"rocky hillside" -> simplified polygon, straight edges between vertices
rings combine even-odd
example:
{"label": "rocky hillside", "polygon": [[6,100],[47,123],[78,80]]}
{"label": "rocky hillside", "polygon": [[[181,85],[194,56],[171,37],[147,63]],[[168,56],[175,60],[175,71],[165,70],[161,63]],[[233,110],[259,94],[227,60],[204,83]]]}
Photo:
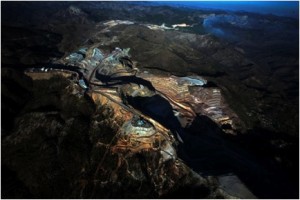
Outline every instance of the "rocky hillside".
{"label": "rocky hillside", "polygon": [[[252,14],[242,12],[233,14],[221,11],[206,11],[164,6],[149,6],[119,2],[1,2],[2,31],[1,63],[2,165],[2,198],[167,198],[171,197],[194,198],[294,198],[298,197],[299,143],[299,92],[298,21],[294,19]],[[186,130],[189,134],[186,145],[179,145],[168,131],[161,129],[166,138],[156,137],[142,145],[131,144],[131,149],[124,149],[122,145],[128,146],[127,139],[120,137],[120,130],[124,129],[123,122],[132,118],[132,115],[103,96],[95,93],[87,93],[75,83],[73,75],[62,73],[39,73],[26,76],[23,69],[38,69],[65,58],[82,47],[96,47],[111,53],[116,47],[129,48],[134,67],[143,72],[167,77],[178,76],[201,76],[207,80],[207,89],[215,86],[241,123],[234,135],[227,134],[207,116],[198,114],[192,124]],[[157,142],[162,149],[166,148],[175,153],[170,157],[157,149]],[[171,28],[176,24],[187,24],[187,27]],[[157,82],[156,87],[164,87],[164,83]],[[161,127],[158,122],[154,127]]]}

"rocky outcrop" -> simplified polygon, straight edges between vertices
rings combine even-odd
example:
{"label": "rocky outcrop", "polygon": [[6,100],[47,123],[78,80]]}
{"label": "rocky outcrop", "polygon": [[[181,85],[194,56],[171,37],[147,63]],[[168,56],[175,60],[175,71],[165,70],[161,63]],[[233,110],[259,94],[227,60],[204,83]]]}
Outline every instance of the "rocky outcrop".
{"label": "rocky outcrop", "polygon": [[[27,87],[31,94],[30,100],[23,105],[21,112],[14,117],[15,124],[14,128],[2,136],[2,161],[2,184],[8,184],[6,189],[2,194],[3,198],[23,197],[36,198],[147,198],[167,197],[174,195],[180,191],[185,190],[185,195],[197,198],[205,198],[221,196],[226,198],[226,193],[218,187],[218,182],[213,178],[205,178],[195,173],[176,156],[176,143],[169,131],[158,123],[152,120],[151,122],[146,119],[135,119],[133,114],[104,95],[94,92],[86,96],[80,86],[65,77],[52,74],[51,79],[36,79],[32,81],[32,85]],[[10,75],[11,82],[15,81]],[[21,191],[17,196],[16,191]],[[139,123],[143,124],[139,129]]]}
{"label": "rocky outcrop", "polygon": [[[66,54],[79,48],[83,45],[101,44],[104,49],[110,50],[117,46],[131,47],[134,59],[138,61],[138,67],[161,73],[172,73],[179,76],[195,73],[199,75],[206,75],[208,79],[220,86],[230,107],[235,111],[246,125],[247,129],[252,129],[258,126],[268,130],[298,137],[298,131],[298,88],[298,67],[299,62],[296,41],[298,37],[297,20],[272,16],[263,16],[246,13],[229,14],[224,12],[181,9],[162,6],[147,7],[142,4],[126,4],[118,2],[94,2],[84,3],[80,2],[36,3],[12,3],[6,2],[3,11],[3,51],[2,61],[6,64],[38,64],[47,62],[54,57],[62,57],[56,48]],[[186,27],[178,31],[168,30],[164,31],[148,29],[144,24],[160,25],[164,23],[168,27],[177,23],[197,24],[193,27]],[[235,35],[233,43],[224,42],[223,37],[213,36],[205,28],[207,21],[213,19],[212,28],[219,29],[228,35]],[[19,47],[19,51],[13,51],[15,46]],[[35,37],[28,37],[28,32]],[[111,24],[118,25],[108,28]],[[290,110],[295,111],[290,116]],[[31,29],[25,27],[36,27]],[[118,21],[113,19],[123,19]],[[290,119],[287,123],[286,118]]]}
{"label": "rocky outcrop", "polygon": [[[259,22],[262,26],[249,28],[227,26],[226,32],[240,36],[241,42],[230,44],[206,32],[202,23],[205,18],[218,17],[222,12],[180,9],[163,6],[151,7],[113,2],[2,2],[2,53],[1,86],[2,142],[2,197],[53,198],[151,197],[240,198],[252,197],[251,191],[260,198],[294,198],[298,196],[298,145],[299,98],[298,89],[299,61],[297,52],[298,20],[271,16],[254,16],[243,12],[236,14],[237,19],[245,14],[254,23]],[[92,76],[90,86],[88,80],[93,70],[107,54],[121,50],[116,46],[130,48],[133,61],[111,57],[102,69],[94,72],[101,78],[105,74],[113,77],[112,85],[122,82],[117,76],[143,75],[132,84],[128,78],[121,79],[128,82],[118,89],[97,88],[95,84],[104,84]],[[189,80],[200,76],[207,81],[204,86],[199,87],[181,80],[182,75]],[[189,133],[184,145],[178,144],[176,132],[182,128]],[[22,68],[35,67],[25,72],[30,78],[14,70],[3,69],[3,67]],[[194,24],[175,31],[167,28],[179,23]],[[130,71],[121,72],[125,65]],[[90,87],[94,92],[84,93]],[[162,92],[171,98],[162,98]],[[216,23],[213,27],[224,29]],[[143,84],[150,88],[147,92]],[[48,65],[49,62],[61,65]],[[155,88],[161,92],[154,93]],[[231,132],[232,128],[240,130]]]}

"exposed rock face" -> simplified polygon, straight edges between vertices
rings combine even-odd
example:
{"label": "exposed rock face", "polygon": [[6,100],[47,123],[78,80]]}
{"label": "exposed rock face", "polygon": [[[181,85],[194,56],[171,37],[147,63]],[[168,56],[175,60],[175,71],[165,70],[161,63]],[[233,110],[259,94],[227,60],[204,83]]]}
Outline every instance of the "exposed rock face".
{"label": "exposed rock face", "polygon": [[[107,49],[111,49],[117,46],[131,47],[134,59],[138,61],[139,68],[158,69],[181,76],[192,72],[201,75],[207,75],[209,80],[220,86],[229,105],[239,116],[249,129],[261,127],[267,130],[297,136],[298,130],[298,86],[299,65],[297,41],[298,37],[298,21],[291,19],[272,16],[263,16],[246,13],[238,13],[233,15],[222,12],[218,12],[177,9],[164,6],[150,7],[117,2],[83,2],[15,3],[4,2],[3,13],[3,61],[8,64],[38,64],[47,62],[54,57],[60,57],[60,52],[67,53],[72,52],[84,45],[89,45],[100,42]],[[225,42],[214,36],[207,34],[206,24],[213,19],[213,23],[209,23],[213,28],[221,29],[228,35],[237,35],[238,40],[231,43]],[[182,23],[197,25],[183,28],[178,31],[168,30],[164,31],[148,29],[144,24],[169,25]],[[13,51],[13,46],[23,46],[24,50]],[[28,37],[28,29],[33,32],[37,37]],[[42,49],[40,45],[48,46],[47,50]],[[289,118],[288,122],[284,119]]]}
{"label": "exposed rock face", "polygon": [[[129,49],[122,50],[118,47],[111,53],[96,48],[96,43],[90,47],[85,47],[57,61],[59,63],[65,65],[71,65],[76,67],[80,70],[82,75],[89,83],[92,90],[96,89],[105,93],[115,100],[119,103],[133,104],[139,107],[136,99],[143,98],[151,100],[157,94],[166,99],[165,102],[171,105],[170,111],[174,112],[180,123],[182,128],[186,128],[192,123],[196,116],[201,114],[208,116],[222,127],[225,131],[235,134],[244,128],[242,123],[234,112],[230,109],[221,93],[221,89],[216,86],[212,87],[208,85],[207,80],[202,77],[194,75],[186,77],[182,77],[162,75],[155,75],[146,71],[142,72],[136,67],[136,62],[129,59]],[[153,111],[157,105],[152,104],[148,106],[148,115],[152,118]],[[96,59],[96,51],[99,54]],[[173,117],[171,113],[168,117]],[[146,103],[142,103],[145,107]],[[118,92],[114,89],[117,88]]]}
{"label": "exposed rock face", "polygon": [[[30,194],[34,197],[54,197],[95,198],[164,197],[171,197],[183,188],[187,188],[185,197],[209,198],[222,197],[255,197],[249,189],[235,176],[202,176],[192,171],[190,167],[200,172],[218,171],[224,173],[228,170],[233,170],[243,178],[249,173],[255,178],[265,183],[271,178],[265,173],[265,166],[257,165],[255,160],[243,152],[232,149],[230,144],[222,138],[222,121],[215,117],[214,111],[218,111],[220,115],[224,115],[221,96],[214,87],[210,87],[197,90],[207,83],[202,77],[157,77],[147,73],[133,73],[135,66],[130,66],[129,58],[120,56],[129,51],[117,49],[110,54],[105,54],[100,63],[95,66],[81,64],[82,59],[73,61],[71,57],[63,58],[57,62],[65,63],[72,62],[75,71],[66,70],[60,71],[41,68],[37,72],[30,70],[25,73],[32,78],[33,87],[27,89],[32,92],[32,97],[21,110],[22,112],[16,116],[14,129],[8,132],[3,141],[3,148],[8,149],[8,153],[4,155],[4,169],[15,171],[17,178],[11,182],[21,181],[26,195]],[[20,159],[16,146],[20,146],[24,155],[31,155],[34,171],[27,174],[28,168],[20,168],[23,164],[33,166],[27,161]],[[173,112],[174,107],[182,118],[191,119],[189,127],[184,123],[179,123]],[[140,188],[137,194],[128,193],[128,188]],[[94,59],[95,54],[84,56],[87,63]],[[37,151],[46,156],[39,158],[30,152]],[[101,52],[92,47],[83,52]],[[42,182],[47,182],[47,187],[53,188],[54,192],[44,188]],[[77,166],[66,173],[70,163]],[[58,181],[68,186],[52,186]],[[64,173],[67,180],[58,178],[60,173]],[[47,160],[51,160],[53,164],[41,165]],[[49,173],[44,178],[40,168]],[[29,179],[33,172],[39,174],[33,179]],[[195,108],[197,98],[202,105]],[[236,185],[233,189],[228,186],[233,181]],[[257,171],[262,171],[265,176],[259,177]],[[203,115],[203,119],[197,114],[207,114],[211,119]],[[73,153],[73,143],[77,141],[76,148]],[[109,66],[103,75],[105,65]],[[35,144],[28,148],[28,142]],[[128,62],[120,62],[126,58]],[[111,84],[118,88],[110,88]],[[195,189],[201,192],[195,194]],[[85,85],[84,79],[90,86]],[[181,154],[177,158],[177,151]],[[71,159],[66,157],[70,153]],[[66,165],[64,159],[69,160]],[[11,196],[10,189],[7,195]],[[178,141],[185,143],[179,145]],[[68,194],[62,191],[70,191]]]}
{"label": "exposed rock face", "polygon": [[[229,44],[203,31],[202,20],[219,14],[208,11],[195,11],[165,7],[149,7],[112,2],[52,2],[48,3],[30,2],[2,2],[3,24],[1,86],[2,137],[2,196],[10,198],[155,198],[161,197],[202,198],[294,198],[298,197],[298,152],[299,62],[295,35],[289,39],[289,32],[299,25],[293,20],[268,16],[264,23],[271,27],[281,23],[277,32],[269,32],[249,30],[238,27],[227,26],[228,30],[243,37],[242,43]],[[195,25],[170,31],[171,25],[183,22]],[[26,68],[34,67],[24,73],[2,67]],[[130,52],[116,47],[131,48]],[[183,146],[178,136],[185,141]],[[264,17],[255,16],[258,21]],[[238,13],[235,20],[240,20]],[[217,22],[214,27],[220,28]]]}
{"label": "exposed rock face", "polygon": [[[26,89],[32,93],[31,99],[21,109],[21,113],[16,116],[14,129],[7,133],[3,140],[3,148],[8,149],[3,157],[4,169],[16,172],[16,178],[12,182],[20,181],[25,189],[24,194],[40,198],[47,197],[56,198],[60,197],[87,198],[133,198],[167,197],[175,194],[183,188],[189,188],[185,195],[199,198],[232,197],[219,187],[217,179],[210,177],[203,177],[191,170],[182,160],[177,157],[177,142],[174,137],[185,136],[172,118],[172,108],[167,102],[180,107],[179,112],[190,111],[195,115],[192,107],[186,106],[180,101],[184,98],[169,92],[167,88],[175,84],[179,94],[184,93],[189,94],[188,85],[206,85],[206,80],[199,77],[171,77],[172,83],[168,83],[166,77],[160,77],[160,81],[154,76],[150,74],[140,74],[135,78],[127,71],[132,62],[127,58],[128,50],[117,49],[111,54],[106,54],[103,58],[101,50],[92,47],[78,50],[84,55],[80,59],[72,54],[58,61],[62,63],[71,63],[74,67],[79,66],[77,71],[60,71],[42,68],[38,71],[30,70],[25,73],[31,78],[32,87]],[[116,90],[104,86],[103,83],[109,84],[114,81],[115,77],[120,88]],[[82,78],[89,80],[90,90],[86,93],[86,88],[80,80],[84,82]],[[156,94],[155,89],[162,89],[161,93],[168,96],[165,100]],[[128,188],[139,188],[137,193],[128,193]],[[14,190],[10,187],[5,195],[10,198]],[[138,102],[134,101],[136,97],[149,98]],[[22,157],[30,154],[30,159],[24,161]],[[141,102],[145,105],[145,110],[139,108]],[[110,76],[104,83],[102,76]],[[157,100],[160,105],[156,109],[154,104]],[[4,70],[5,74],[10,79],[9,71]],[[165,82],[164,87],[158,82]],[[75,77],[72,73],[79,73]],[[163,108],[163,113],[158,112]],[[199,190],[195,195],[194,190]],[[163,124],[155,120],[161,120]],[[35,169],[28,173],[31,168]],[[55,185],[56,181],[61,184]],[[92,61],[96,62],[94,67]],[[22,153],[17,153],[21,149]],[[81,64],[85,61],[86,65]]]}
{"label": "exposed rock face", "polygon": [[[200,115],[205,115],[209,117],[221,126],[229,126],[228,132],[234,133],[237,129],[237,127],[241,128],[242,124],[237,115],[230,109],[221,93],[220,89],[217,87],[205,87],[207,81],[201,77],[193,76],[193,78],[188,77],[164,76],[152,75],[148,73],[142,73],[138,76],[145,78],[143,79],[149,80],[157,91],[170,101],[183,128],[190,125],[193,121],[197,114]],[[197,82],[191,82],[191,80],[195,81]]]}
{"label": "exposed rock face", "polygon": [[[31,87],[26,88],[32,93],[31,100],[24,104],[21,113],[16,116],[14,129],[2,138],[2,148],[6,150],[2,153],[2,179],[6,182],[9,178],[11,182],[2,195],[6,198],[18,197],[41,198],[149,198],[171,196],[184,188],[190,188],[189,192],[197,190],[193,197],[198,198],[206,198],[227,195],[217,185],[216,180],[202,177],[195,173],[177,158],[175,141],[169,131],[155,121],[149,122],[140,119],[134,119],[131,113],[106,97],[96,92],[91,94],[91,98],[84,95],[82,89],[76,84],[62,76],[52,74],[53,78],[47,79],[34,80]],[[139,189],[135,192],[127,192],[131,188]],[[8,174],[11,170],[16,174],[12,177]],[[15,185],[18,180],[22,187]],[[140,122],[142,127],[138,129]],[[16,194],[19,189],[20,193]]]}

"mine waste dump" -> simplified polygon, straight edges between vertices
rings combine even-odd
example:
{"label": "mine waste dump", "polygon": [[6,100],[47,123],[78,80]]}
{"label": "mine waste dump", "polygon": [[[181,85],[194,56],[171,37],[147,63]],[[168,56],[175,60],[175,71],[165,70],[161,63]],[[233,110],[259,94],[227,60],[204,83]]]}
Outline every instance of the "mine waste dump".
{"label": "mine waste dump", "polygon": [[[243,12],[234,14],[220,11],[199,11],[187,8],[179,8],[160,5],[148,7],[142,3],[102,2],[6,3],[2,8],[4,12],[1,81],[2,115],[1,198],[194,198],[198,199],[205,198],[298,198],[298,148],[296,120],[295,87],[297,70],[292,69],[298,61],[294,54],[285,53],[286,57],[277,57],[279,52],[267,51],[274,44],[279,45],[287,35],[293,36],[294,20],[272,16],[257,15]],[[270,43],[259,41],[261,48],[256,47],[255,27],[264,31],[265,26],[272,28],[273,24],[286,25],[288,31],[277,39],[268,29],[262,37],[270,38]],[[287,45],[282,47],[282,52],[292,52]],[[17,12],[24,17],[11,16],[12,12]],[[286,62],[290,70],[279,67]],[[274,69],[260,67],[264,65],[274,65]],[[235,33],[240,37],[231,37],[230,33]],[[40,8],[43,12],[36,11],[32,8]]]}

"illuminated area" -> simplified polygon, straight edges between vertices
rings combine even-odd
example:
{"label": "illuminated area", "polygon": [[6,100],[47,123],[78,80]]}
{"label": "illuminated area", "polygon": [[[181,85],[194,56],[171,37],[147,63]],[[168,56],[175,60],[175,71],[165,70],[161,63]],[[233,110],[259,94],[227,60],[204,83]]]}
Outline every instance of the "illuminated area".
{"label": "illuminated area", "polygon": [[1,149],[1,197],[11,199],[29,198],[102,199],[116,198],[135,199],[181,198],[204,199],[247,199],[262,198],[273,199],[299,198],[299,111],[299,31],[298,2],[241,2],[237,1],[191,2],[116,2],[87,2],[1,2]]}

